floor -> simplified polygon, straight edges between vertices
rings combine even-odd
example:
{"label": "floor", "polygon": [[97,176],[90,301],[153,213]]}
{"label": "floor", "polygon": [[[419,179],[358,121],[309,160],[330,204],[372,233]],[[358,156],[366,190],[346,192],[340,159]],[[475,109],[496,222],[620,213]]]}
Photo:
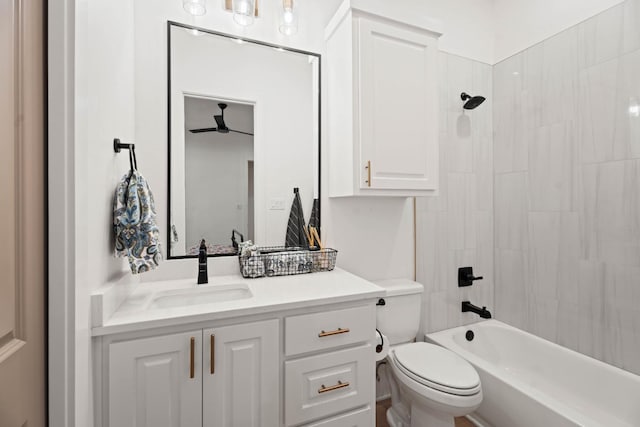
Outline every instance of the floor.
{"label": "floor", "polygon": [[[388,399],[383,401],[377,402],[376,407],[376,427],[389,427],[386,418],[386,411],[391,405],[391,401],[392,400]],[[475,427],[470,421],[463,417],[455,418],[455,427]]]}

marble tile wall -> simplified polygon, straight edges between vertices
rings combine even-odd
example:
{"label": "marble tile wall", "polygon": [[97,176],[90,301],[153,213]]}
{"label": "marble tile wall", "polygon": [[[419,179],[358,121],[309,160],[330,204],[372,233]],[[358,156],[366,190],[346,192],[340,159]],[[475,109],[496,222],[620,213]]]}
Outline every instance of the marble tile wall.
{"label": "marble tile wall", "polygon": [[[640,0],[629,0],[497,64],[493,70],[493,107],[494,139],[493,162],[495,202],[495,317],[537,335],[640,375]],[[472,256],[464,251],[457,253],[460,239],[450,235],[448,245],[455,245],[453,257]],[[438,230],[440,217],[427,210],[428,226]],[[436,291],[435,298],[444,298]],[[431,239],[441,239],[436,233]],[[447,326],[454,320],[447,318]]]}
{"label": "marble tile wall", "polygon": [[[492,67],[483,63],[442,52],[438,54],[440,82],[439,106],[440,197],[416,199],[417,251],[417,280],[426,287],[423,299],[421,333],[440,330],[475,322],[479,316],[469,313],[461,313],[461,301],[468,299],[477,305],[485,305],[489,310],[493,310],[493,180]],[[482,275],[484,279],[467,288],[457,288],[457,268],[463,266],[473,266],[476,276]],[[484,96],[488,99],[473,111],[462,110],[461,92]]]}

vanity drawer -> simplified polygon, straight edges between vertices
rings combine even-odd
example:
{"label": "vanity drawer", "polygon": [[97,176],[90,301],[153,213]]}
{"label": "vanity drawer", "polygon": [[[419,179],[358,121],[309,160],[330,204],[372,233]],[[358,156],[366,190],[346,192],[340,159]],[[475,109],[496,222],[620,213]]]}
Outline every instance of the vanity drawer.
{"label": "vanity drawer", "polygon": [[306,425],[306,427],[370,427],[375,425],[375,411],[369,406],[368,406],[359,410],[343,414]]}
{"label": "vanity drawer", "polygon": [[288,427],[306,422],[374,403],[375,391],[374,377],[375,373],[375,351],[371,343],[363,346],[328,353],[285,362],[285,422]]}
{"label": "vanity drawer", "polygon": [[285,354],[288,356],[363,342],[372,342],[375,338],[375,306],[370,305],[346,309],[322,312],[312,314],[286,317],[285,322]]}

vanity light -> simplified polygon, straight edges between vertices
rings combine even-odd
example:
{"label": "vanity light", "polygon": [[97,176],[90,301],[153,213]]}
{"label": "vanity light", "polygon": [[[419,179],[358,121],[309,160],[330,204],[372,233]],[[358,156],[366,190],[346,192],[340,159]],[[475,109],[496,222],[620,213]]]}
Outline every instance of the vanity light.
{"label": "vanity light", "polygon": [[185,11],[194,16],[201,16],[206,14],[206,0],[183,0],[183,7]]}
{"label": "vanity light", "polygon": [[297,16],[294,11],[293,2],[295,0],[283,0],[283,9],[279,31],[283,34],[289,36],[297,33],[298,27]]}
{"label": "vanity light", "polygon": [[249,26],[254,22],[255,10],[255,0],[233,0],[232,5],[234,21],[240,25],[245,26]]}

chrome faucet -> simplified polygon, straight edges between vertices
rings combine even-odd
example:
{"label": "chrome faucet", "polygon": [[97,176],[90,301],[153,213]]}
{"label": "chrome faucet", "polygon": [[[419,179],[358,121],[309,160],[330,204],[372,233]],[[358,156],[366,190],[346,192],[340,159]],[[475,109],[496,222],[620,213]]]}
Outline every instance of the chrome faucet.
{"label": "chrome faucet", "polygon": [[207,249],[206,244],[204,239],[202,239],[199,249],[198,262],[198,277],[197,284],[208,284],[207,256]]}
{"label": "chrome faucet", "polygon": [[463,301],[462,304],[462,312],[469,312],[469,311],[473,312],[477,314],[482,318],[486,319],[490,319],[491,315],[490,311],[486,310],[486,307],[484,306],[481,308],[470,303],[472,302],[469,301]]}

